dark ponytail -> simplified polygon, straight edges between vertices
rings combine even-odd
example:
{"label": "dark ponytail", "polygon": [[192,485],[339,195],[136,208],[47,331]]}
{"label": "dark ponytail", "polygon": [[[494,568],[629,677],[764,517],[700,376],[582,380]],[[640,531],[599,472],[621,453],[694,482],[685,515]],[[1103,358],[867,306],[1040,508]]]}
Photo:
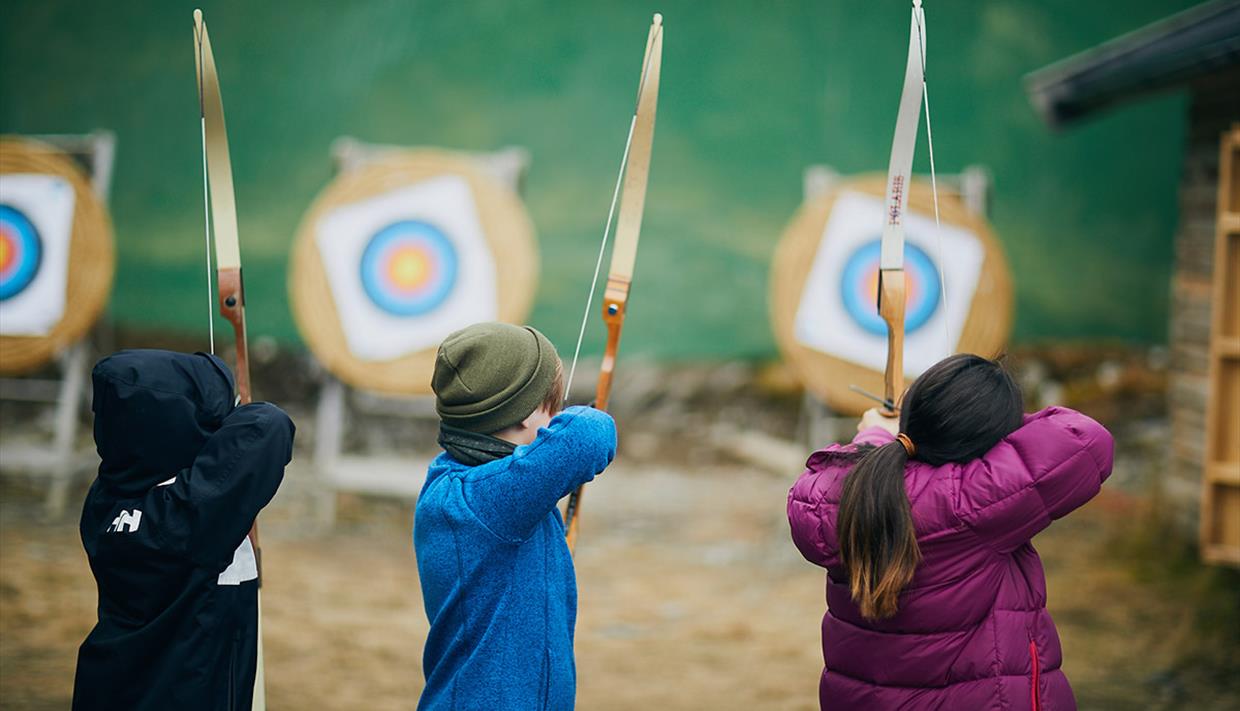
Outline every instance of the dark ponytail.
{"label": "dark ponytail", "polygon": [[844,482],[837,523],[841,556],[849,577],[851,597],[866,619],[884,619],[897,614],[899,593],[910,583],[921,557],[904,480],[905,469],[910,457],[936,466],[948,462],[966,462],[980,457],[1021,424],[1023,405],[1019,388],[998,362],[968,354],[958,354],[938,362],[914,382],[904,397],[899,429],[915,446],[913,457],[899,440],[865,452]]}
{"label": "dark ponytail", "polygon": [[921,557],[914,530],[910,504],[904,487],[904,472],[908,457],[905,447],[896,441],[870,451],[857,464],[844,483],[838,521],[841,555],[849,574],[851,597],[858,605],[863,617],[871,619],[891,617],[896,613],[899,593],[911,580]]}

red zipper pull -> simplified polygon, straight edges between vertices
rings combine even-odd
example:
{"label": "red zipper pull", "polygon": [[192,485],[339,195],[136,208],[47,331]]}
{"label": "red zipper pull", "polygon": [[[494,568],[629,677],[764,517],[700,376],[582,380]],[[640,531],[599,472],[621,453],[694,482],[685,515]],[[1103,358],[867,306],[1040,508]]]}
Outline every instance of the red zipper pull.
{"label": "red zipper pull", "polygon": [[1032,707],[1033,711],[1041,711],[1039,682],[1040,670],[1037,645],[1035,640],[1030,638],[1030,651],[1032,670],[1032,685],[1031,683]]}

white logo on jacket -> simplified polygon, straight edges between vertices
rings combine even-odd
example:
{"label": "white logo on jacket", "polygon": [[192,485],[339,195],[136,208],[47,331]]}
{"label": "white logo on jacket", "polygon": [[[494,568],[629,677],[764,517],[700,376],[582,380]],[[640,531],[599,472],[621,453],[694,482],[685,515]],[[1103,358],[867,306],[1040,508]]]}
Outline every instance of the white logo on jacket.
{"label": "white logo on jacket", "polygon": [[123,510],[120,513],[112,522],[108,528],[107,532],[111,533],[116,532],[127,532],[131,533],[137,531],[141,521],[142,511],[135,508],[132,512]]}

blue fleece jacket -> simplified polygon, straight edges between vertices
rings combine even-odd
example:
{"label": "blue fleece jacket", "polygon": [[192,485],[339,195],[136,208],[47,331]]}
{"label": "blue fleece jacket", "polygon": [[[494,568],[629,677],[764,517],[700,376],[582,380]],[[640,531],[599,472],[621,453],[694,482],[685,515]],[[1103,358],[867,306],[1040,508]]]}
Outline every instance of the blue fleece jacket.
{"label": "blue fleece jacket", "polygon": [[413,537],[425,608],[430,624],[423,660],[426,685],[418,705],[419,711],[573,709],[575,696],[573,641],[576,612],[576,588],[574,571],[557,502],[581,484],[590,481],[611,462],[617,445],[614,421],[605,412],[585,407],[570,407],[555,417],[532,443],[518,447],[511,456],[471,468],[443,453],[433,461],[416,506]]}

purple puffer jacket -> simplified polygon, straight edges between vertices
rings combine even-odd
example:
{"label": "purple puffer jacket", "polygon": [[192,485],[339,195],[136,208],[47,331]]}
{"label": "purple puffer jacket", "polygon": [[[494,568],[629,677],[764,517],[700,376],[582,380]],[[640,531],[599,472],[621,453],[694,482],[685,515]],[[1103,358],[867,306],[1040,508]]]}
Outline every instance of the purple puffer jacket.
{"label": "purple puffer jacket", "polygon": [[1046,586],[1041,562],[1030,541],[1035,534],[1093,497],[1112,469],[1113,438],[1102,426],[1086,416],[1064,408],[1051,408],[1024,418],[1024,424],[977,461],[935,467],[915,460],[906,467],[905,480],[922,560],[910,584],[900,596],[898,614],[881,621],[864,621],[852,600],[839,553],[837,517],[843,482],[854,463],[840,456],[862,442],[881,446],[894,438],[876,427],[859,434],[851,445],[836,445],[814,453],[789,495],[788,514],[794,542],[807,560],[827,569],[827,612],[821,624],[825,667],[819,683],[821,709],[935,709],[954,710],[1011,709],[1076,709],[1073,693],[1061,668],[1062,655],[1057,632],[1046,608]]}

